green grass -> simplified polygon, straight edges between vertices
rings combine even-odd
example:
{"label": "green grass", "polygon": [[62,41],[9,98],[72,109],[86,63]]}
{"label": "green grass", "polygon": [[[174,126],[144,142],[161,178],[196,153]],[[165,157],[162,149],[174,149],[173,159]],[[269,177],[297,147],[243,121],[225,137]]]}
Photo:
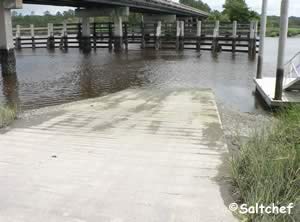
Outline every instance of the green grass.
{"label": "green grass", "polygon": [[16,119],[16,117],[17,113],[16,108],[12,108],[8,106],[1,106],[0,104],[0,128],[4,127],[8,125]]}
{"label": "green grass", "polygon": [[290,203],[295,203],[296,206],[291,215],[243,215],[245,221],[279,222],[300,221],[299,207],[300,201],[300,106],[284,109],[278,114],[276,120],[268,127],[257,133],[245,143],[240,146],[240,151],[232,160],[232,173],[235,190],[240,199],[240,204],[245,203],[249,206],[255,206],[255,202],[267,206],[273,203],[277,204],[281,206],[286,206]]}
{"label": "green grass", "polygon": [[[269,27],[268,26],[266,35],[269,37],[278,37],[279,35],[279,33],[280,29],[278,28],[273,28]],[[288,36],[291,37],[297,36],[300,35],[300,28],[289,28],[288,31]]]}

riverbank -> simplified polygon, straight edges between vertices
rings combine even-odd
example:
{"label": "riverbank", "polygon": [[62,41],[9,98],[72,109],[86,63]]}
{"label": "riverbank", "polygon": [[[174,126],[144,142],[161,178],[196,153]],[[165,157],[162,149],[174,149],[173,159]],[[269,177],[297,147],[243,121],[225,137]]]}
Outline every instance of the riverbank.
{"label": "riverbank", "polygon": [[[266,36],[269,37],[279,37],[280,33],[280,29],[278,28],[267,28]],[[288,31],[288,37],[296,37],[300,36],[300,28],[289,28]]]}
{"label": "riverbank", "polygon": [[5,127],[9,125],[15,120],[17,116],[17,112],[15,108],[10,108],[12,107],[1,105],[0,103],[0,128],[1,128]]}
{"label": "riverbank", "polygon": [[300,107],[295,107],[287,108],[276,114],[276,118],[253,133],[246,142],[240,143],[238,152],[233,156],[232,167],[233,180],[235,188],[235,193],[239,204],[247,204],[247,206],[254,206],[257,204],[267,206],[274,204],[277,206],[292,206],[291,213],[280,214],[255,214],[239,215],[250,221],[291,222],[300,220],[300,191],[299,186],[300,176],[299,172],[300,168]]}

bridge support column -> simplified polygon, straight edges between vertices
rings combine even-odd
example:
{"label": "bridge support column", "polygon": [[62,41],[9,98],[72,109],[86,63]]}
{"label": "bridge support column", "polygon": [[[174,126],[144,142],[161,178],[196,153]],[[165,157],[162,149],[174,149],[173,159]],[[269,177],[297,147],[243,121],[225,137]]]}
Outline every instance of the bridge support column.
{"label": "bridge support column", "polygon": [[1,1],[0,4],[0,62],[2,69],[2,74],[5,75],[10,74],[14,74],[16,71],[16,62],[14,49],[14,45],[12,27],[11,13],[11,9],[21,7],[22,5],[23,4],[18,1],[14,0],[9,0],[5,1]]}
{"label": "bridge support column", "polygon": [[123,49],[123,29],[122,16],[114,16],[114,48],[115,52],[121,52]]}
{"label": "bridge support column", "polygon": [[82,19],[82,34],[80,40],[80,44],[81,50],[85,53],[87,53],[91,51],[91,37],[90,22],[90,18],[87,16],[83,16]]}

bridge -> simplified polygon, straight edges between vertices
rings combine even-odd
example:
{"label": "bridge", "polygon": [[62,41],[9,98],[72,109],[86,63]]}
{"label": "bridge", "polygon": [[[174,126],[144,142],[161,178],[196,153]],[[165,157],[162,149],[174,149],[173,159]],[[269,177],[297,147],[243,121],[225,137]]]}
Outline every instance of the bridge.
{"label": "bridge", "polygon": [[101,8],[106,7],[129,7],[132,12],[146,13],[163,14],[171,14],[179,16],[205,17],[209,15],[208,13],[179,3],[174,2],[170,0],[79,0],[81,1],[75,0],[23,0],[24,3],[33,4],[49,5],[60,6],[65,6],[91,8],[97,7]]}

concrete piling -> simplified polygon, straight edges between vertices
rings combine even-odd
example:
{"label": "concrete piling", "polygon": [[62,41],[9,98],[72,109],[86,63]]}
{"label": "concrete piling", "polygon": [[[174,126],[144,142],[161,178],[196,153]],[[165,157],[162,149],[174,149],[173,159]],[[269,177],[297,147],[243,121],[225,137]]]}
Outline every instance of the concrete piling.
{"label": "concrete piling", "polygon": [[126,51],[127,49],[128,51],[128,25],[130,25],[126,22],[125,24],[124,22],[124,32],[123,36],[124,34],[123,39],[124,43]]}
{"label": "concrete piling", "polygon": [[274,100],[282,100],[283,84],[284,76],[284,72],[285,52],[286,45],[288,30],[288,22],[289,0],[282,0],[281,5],[280,27],[280,34],[278,51],[277,70],[276,75],[275,96]]}
{"label": "concrete piling", "polygon": [[211,47],[213,55],[214,54],[216,54],[221,51],[221,47],[219,45],[219,41],[218,36],[219,38],[219,32],[220,22],[218,21],[216,21],[215,26],[213,33],[212,47]]}
{"label": "concrete piling", "polygon": [[176,23],[176,49],[179,50],[180,48],[180,40],[181,30],[180,32],[181,26],[180,28],[181,23],[182,22],[178,21]]}
{"label": "concrete piling", "polygon": [[180,29],[179,42],[179,50],[184,50],[184,44],[185,28],[185,23],[184,21],[180,21],[179,25]]}
{"label": "concrete piling", "polygon": [[156,25],[156,29],[155,40],[155,49],[158,50],[161,48],[161,34],[162,22],[160,21],[158,21]]}
{"label": "concrete piling", "polygon": [[261,14],[260,31],[260,42],[258,59],[257,70],[257,74],[256,78],[259,79],[263,78],[262,77],[262,73],[264,58],[264,46],[266,33],[267,17],[267,12],[268,0],[263,0],[262,10]]}
{"label": "concrete piling", "polygon": [[197,30],[196,37],[197,35],[196,47],[197,51],[200,51],[201,49],[201,41],[202,27],[202,23],[201,21],[197,21]]}
{"label": "concrete piling", "polygon": [[50,23],[48,25],[48,37],[47,44],[47,48],[51,50],[55,49],[55,45],[54,30],[53,25],[54,24]]}
{"label": "concrete piling", "polygon": [[236,52],[236,47],[237,31],[237,21],[233,21],[232,37],[232,53],[235,54]]}
{"label": "concrete piling", "polygon": [[35,31],[34,26],[32,23],[30,26],[30,31],[32,44],[32,48],[35,49],[36,48],[35,41]]}
{"label": "concrete piling", "polygon": [[146,46],[145,35],[145,25],[143,21],[141,23],[141,47],[143,50]]}
{"label": "concrete piling", "polygon": [[256,42],[257,36],[256,38],[257,32],[257,28],[258,26],[257,21],[251,21],[250,28],[249,44],[248,51],[249,56],[253,59],[255,58],[256,54]]}
{"label": "concrete piling", "polygon": [[81,31],[82,31],[81,35],[80,44],[81,50],[85,53],[89,53],[91,50],[91,37],[90,22],[90,18],[86,16],[85,16],[83,17],[82,18],[82,26]]}
{"label": "concrete piling", "polygon": [[112,23],[109,23],[108,26],[109,37],[107,38],[109,38],[108,41],[108,47],[110,51],[113,49],[113,34]]}
{"label": "concrete piling", "polygon": [[12,29],[11,10],[4,7],[4,1],[0,2],[0,55],[0,63],[2,67],[2,74],[5,75],[11,74],[16,72],[16,62],[14,48],[13,33]]}
{"label": "concrete piling", "polygon": [[21,37],[21,29],[20,25],[17,25],[16,27],[15,42],[15,47],[17,50],[21,50],[22,46]]}
{"label": "concrete piling", "polygon": [[93,24],[93,35],[92,33],[93,37],[93,47],[95,51],[97,48],[97,25],[94,20],[92,24]]}
{"label": "concrete piling", "polygon": [[67,24],[64,20],[63,25],[63,27],[61,35],[61,41],[60,48],[66,50],[68,49],[68,35],[67,28]]}

